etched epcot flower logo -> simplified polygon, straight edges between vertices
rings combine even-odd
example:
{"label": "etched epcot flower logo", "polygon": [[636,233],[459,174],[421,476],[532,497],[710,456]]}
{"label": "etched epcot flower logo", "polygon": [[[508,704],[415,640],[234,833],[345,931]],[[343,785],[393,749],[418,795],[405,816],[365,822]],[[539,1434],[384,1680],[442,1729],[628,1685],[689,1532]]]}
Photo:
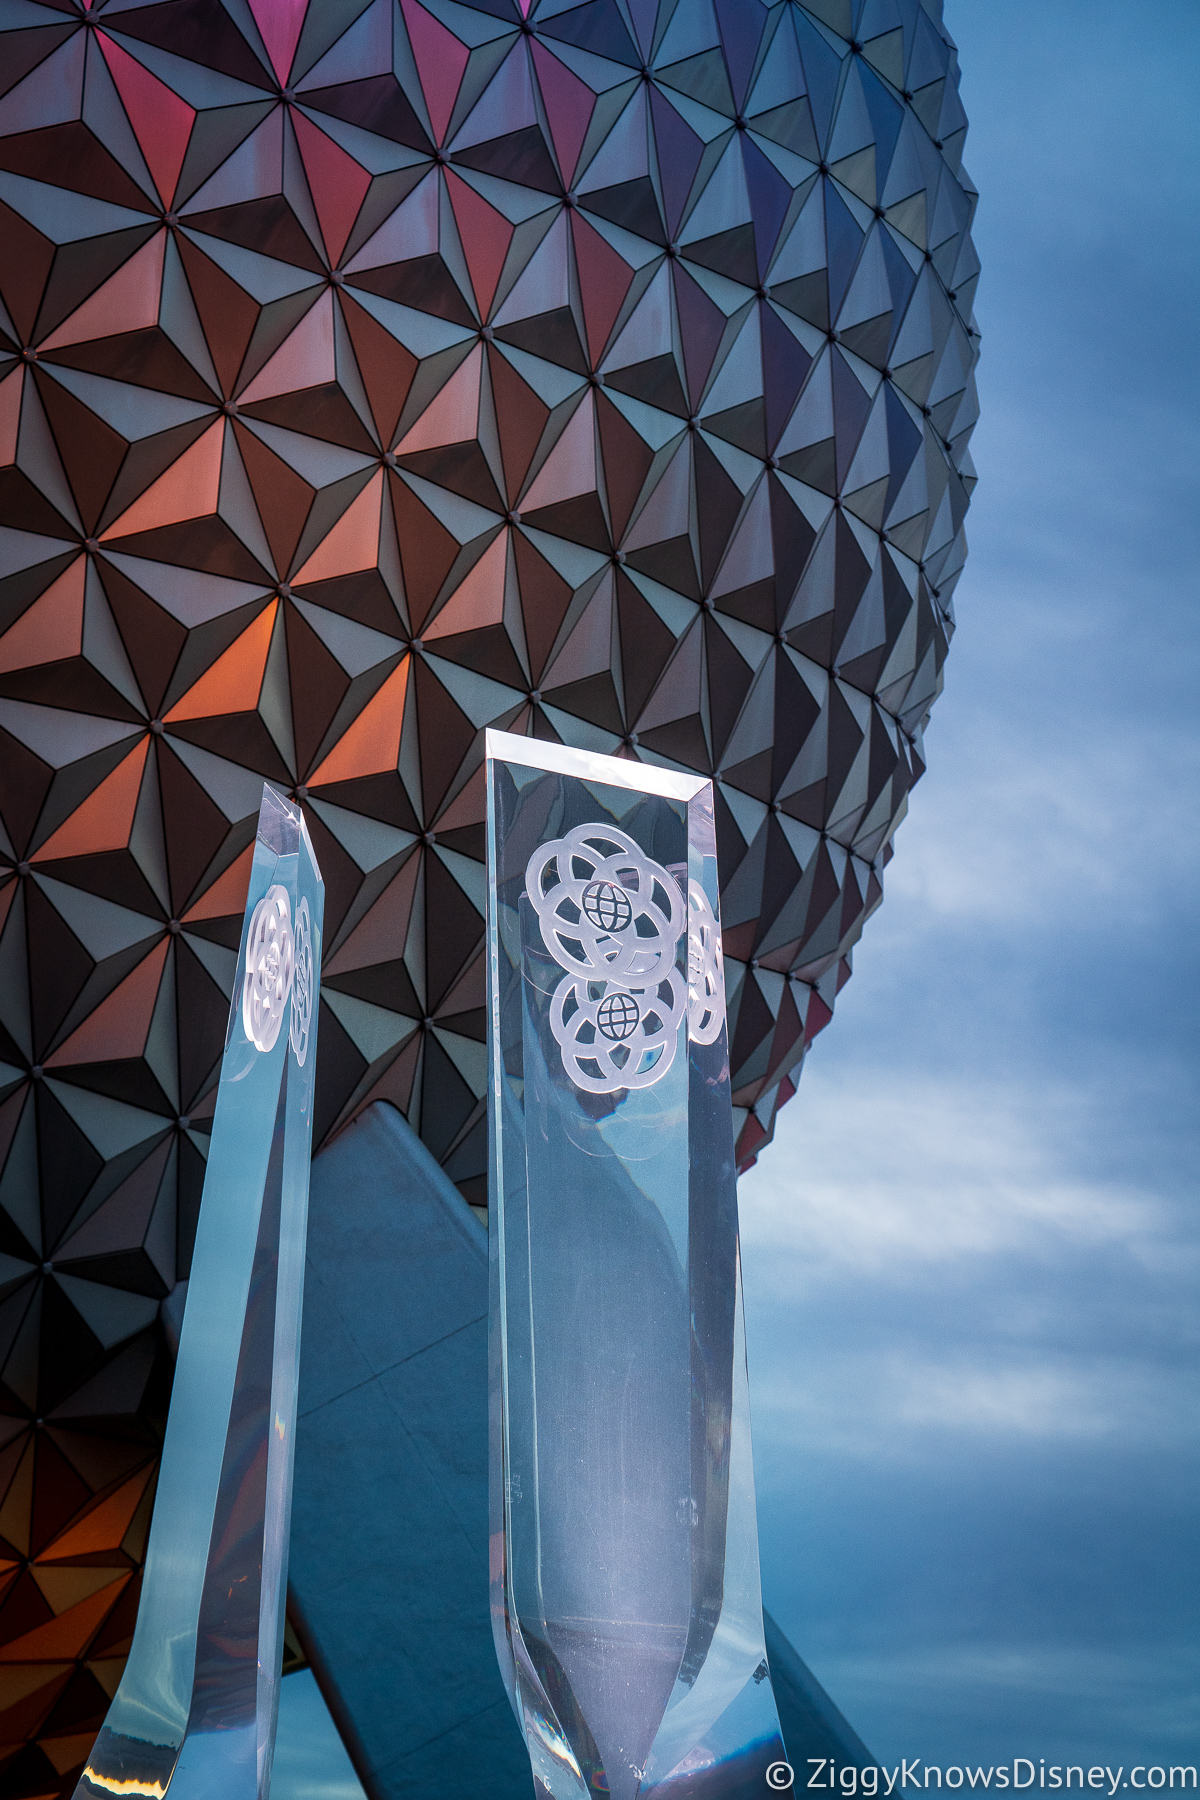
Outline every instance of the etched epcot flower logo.
{"label": "etched epcot flower logo", "polygon": [[297,909],[295,932],[295,966],[291,1000],[290,1041],[298,1066],[302,1068],[305,1063],[309,1043],[314,985],[314,963],[308,901],[302,896]]}
{"label": "etched epcot flower logo", "polygon": [[543,844],[531,856],[526,871],[526,887],[549,952],[567,972],[590,979],[607,978],[629,988],[658,980],[674,965],[677,945],[686,923],[686,905],[679,884],[667,870],[644,853],[633,839],[616,827],[591,822],[574,828],[563,837]]}
{"label": "etched epcot flower logo", "polygon": [[[647,856],[633,840],[615,827],[593,823],[580,826],[536,849],[526,868],[527,894],[538,916],[545,945],[566,972],[551,1001],[550,1022],[569,1078],[578,1088],[599,1093],[652,1086],[672,1067],[678,1044],[678,1027],[686,1014],[690,1040],[703,1045],[715,1043],[725,1024],[724,976],[718,925],[702,886],[687,879],[685,867],[669,870]],[[687,984],[676,966],[677,947],[687,929]]]}
{"label": "etched epcot flower logo", "polygon": [[560,1048],[564,1069],[573,1085],[587,1092],[606,1093],[650,1087],[662,1079],[672,1067],[678,1046],[679,1027],[687,1012],[687,989],[679,972],[673,966],[655,981],[632,989],[605,981],[587,981],[567,974],[559,984],[550,1004],[550,1027]]}
{"label": "etched epcot flower logo", "polygon": [[[295,946],[291,922],[290,900],[286,888],[277,884],[271,887],[256,906],[249,929],[242,1006],[243,1023],[247,1036],[259,1052],[269,1052],[277,1041],[292,988],[295,965]],[[311,948],[308,965],[311,971]]]}
{"label": "etched epcot flower logo", "polygon": [[714,1044],[725,1024],[725,990],[720,930],[703,887],[696,880],[688,883],[688,994],[689,1034],[693,1042],[705,1045]]}

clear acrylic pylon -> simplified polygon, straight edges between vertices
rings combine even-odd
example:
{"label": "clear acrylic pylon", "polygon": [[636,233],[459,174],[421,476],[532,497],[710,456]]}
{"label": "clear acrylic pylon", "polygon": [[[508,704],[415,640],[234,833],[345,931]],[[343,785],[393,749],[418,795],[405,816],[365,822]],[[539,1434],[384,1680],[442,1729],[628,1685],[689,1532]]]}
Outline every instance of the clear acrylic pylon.
{"label": "clear acrylic pylon", "polygon": [[725,1800],[767,1792],[784,1755],[764,1644],[739,1258],[734,1147],[711,782],[705,779],[492,731],[488,733],[488,935],[491,1308],[491,1557],[493,1629],[502,1673],[529,1752],[535,1791],[563,1800]]}
{"label": "clear acrylic pylon", "polygon": [[269,1791],[282,1655],[309,1179],[324,888],[301,811],[264,785],[237,969],[135,1637],[120,1685],[76,1791],[76,1798],[115,1794],[177,1800],[256,1800]]}

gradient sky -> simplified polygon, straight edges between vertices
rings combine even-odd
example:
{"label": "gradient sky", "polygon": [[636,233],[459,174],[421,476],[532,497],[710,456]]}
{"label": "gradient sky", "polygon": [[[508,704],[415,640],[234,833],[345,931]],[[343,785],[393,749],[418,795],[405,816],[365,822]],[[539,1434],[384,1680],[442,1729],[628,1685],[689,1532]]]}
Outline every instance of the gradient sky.
{"label": "gradient sky", "polygon": [[926,744],[929,761],[833,1024],[815,1047],[771,1149],[741,1187],[766,1602],[878,1757],[992,1763],[1020,1756],[1115,1766],[1200,1760],[1200,1487],[1197,1298],[1197,1046],[1198,632],[1200,223],[1196,93],[1200,78],[1200,6],[1189,0],[947,0],[971,125],[965,162],[979,190],[981,421],[972,447],[981,478],[967,523],[972,549],[956,599],[959,627]]}

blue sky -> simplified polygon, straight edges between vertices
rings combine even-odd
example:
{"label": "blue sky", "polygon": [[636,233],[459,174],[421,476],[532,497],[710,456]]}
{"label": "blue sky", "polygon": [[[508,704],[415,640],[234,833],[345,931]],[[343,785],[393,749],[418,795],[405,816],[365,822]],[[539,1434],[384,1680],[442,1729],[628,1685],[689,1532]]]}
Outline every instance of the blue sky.
{"label": "blue sky", "polygon": [[833,1024],[817,1044],[771,1148],[741,1189],[765,1598],[877,1755],[943,1763],[1035,1757],[1112,1766],[1200,1759],[1200,1395],[1197,1311],[1197,923],[1200,438],[1196,345],[1200,267],[1196,90],[1200,74],[1200,8],[1191,0],[947,0],[971,125],[965,161],[980,191],[981,422],[972,447],[980,474],[947,684],[926,739],[929,761]]}

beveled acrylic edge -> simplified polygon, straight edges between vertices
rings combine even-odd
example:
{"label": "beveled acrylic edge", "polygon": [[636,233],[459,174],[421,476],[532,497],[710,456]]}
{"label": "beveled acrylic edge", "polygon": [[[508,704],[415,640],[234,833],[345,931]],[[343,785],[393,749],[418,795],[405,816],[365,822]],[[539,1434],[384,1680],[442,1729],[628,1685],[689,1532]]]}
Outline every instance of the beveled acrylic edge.
{"label": "beveled acrylic edge", "polygon": [[264,780],[256,839],[277,855],[296,853],[283,850],[282,846],[272,842],[269,832],[264,834],[262,812],[268,798],[296,829],[298,836],[298,845],[305,849],[317,880],[323,882],[318,862],[302,807],[269,781]]}
{"label": "beveled acrylic edge", "polygon": [[532,738],[487,727],[485,735],[485,755],[488,760],[500,760],[637,792],[649,793],[687,803],[712,784],[710,777],[676,772],[638,761],[632,761],[545,740]]}

